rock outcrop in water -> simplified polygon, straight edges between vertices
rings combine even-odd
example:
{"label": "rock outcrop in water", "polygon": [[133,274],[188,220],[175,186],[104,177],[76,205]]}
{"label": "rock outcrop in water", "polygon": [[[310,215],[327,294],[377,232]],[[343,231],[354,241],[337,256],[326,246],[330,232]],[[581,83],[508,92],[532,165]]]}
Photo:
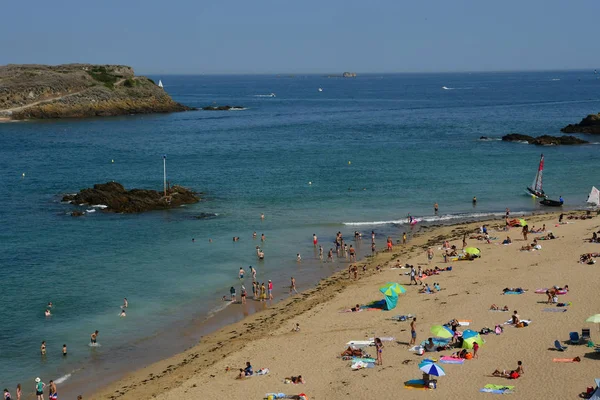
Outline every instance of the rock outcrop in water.
{"label": "rock outcrop in water", "polygon": [[0,120],[48,119],[53,118],[78,118],[102,116],[178,112],[192,109],[172,100],[170,96],[150,79],[142,76],[135,76],[132,68],[127,66],[112,65],[68,64],[55,66],[41,65],[12,65],[0,66]]}
{"label": "rock outcrop in water", "polygon": [[600,134],[600,113],[598,114],[591,114],[584,118],[580,123],[576,124],[570,124],[560,130],[565,133],[579,133],[596,134]]}
{"label": "rock outcrop in water", "polygon": [[66,202],[70,202],[76,205],[84,204],[90,206],[99,206],[104,212],[129,213],[136,213],[154,210],[158,210],[174,208],[186,204],[192,204],[198,202],[200,199],[197,194],[186,188],[179,186],[174,186],[168,189],[166,198],[162,191],[139,189],[126,190],[120,183],[114,182],[109,182],[104,184],[97,184],[92,188],[82,189],[79,193],[72,195],[65,195],[62,200]]}
{"label": "rock outcrop in water", "polygon": [[539,145],[570,145],[585,144],[590,143],[584,140],[577,138],[573,136],[563,136],[557,137],[548,135],[544,135],[536,137],[515,133],[511,133],[502,137],[502,141],[515,142],[526,142],[530,144]]}
{"label": "rock outcrop in water", "polygon": [[245,108],[241,106],[232,106],[226,105],[224,106],[207,106],[202,108],[202,110],[211,111],[221,111],[240,110],[244,110]]}

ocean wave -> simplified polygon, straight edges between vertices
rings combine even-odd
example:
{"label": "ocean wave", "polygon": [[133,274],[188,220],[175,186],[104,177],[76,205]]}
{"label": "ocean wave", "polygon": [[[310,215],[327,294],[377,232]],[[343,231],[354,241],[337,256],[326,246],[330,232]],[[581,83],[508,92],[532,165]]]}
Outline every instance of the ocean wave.
{"label": "ocean wave", "polygon": [[[481,212],[479,213],[446,214],[439,216],[429,216],[417,217],[413,218],[418,222],[425,222],[430,223],[464,219],[464,220],[476,218],[498,217],[506,215],[504,212]],[[350,226],[363,226],[386,225],[394,224],[399,225],[404,225],[408,224],[407,218],[403,218],[399,220],[376,221],[360,222],[343,222],[343,225]],[[511,212],[511,215],[520,216],[527,214],[523,211],[516,212]]]}
{"label": "ocean wave", "polygon": [[263,94],[253,95],[253,97],[269,98],[276,97],[273,93],[269,94],[265,94],[267,95]]}
{"label": "ocean wave", "polygon": [[457,87],[459,88],[449,87],[443,86],[442,89],[445,90],[471,90],[475,88],[473,87]]}
{"label": "ocean wave", "polygon": [[477,140],[482,141],[500,141],[503,139],[499,138],[483,137],[481,137]]}
{"label": "ocean wave", "polygon": [[444,86],[441,88],[444,90],[454,90],[454,88],[451,88]]}
{"label": "ocean wave", "polygon": [[230,301],[223,301],[222,304],[211,309],[207,314],[206,319],[208,319],[212,317],[219,312],[222,311],[227,307],[232,304],[234,304]]}
{"label": "ocean wave", "polygon": [[97,211],[94,209],[86,209],[86,213],[93,213]]}
{"label": "ocean wave", "polygon": [[104,209],[108,208],[108,206],[107,205],[99,204],[97,205],[93,205],[90,207]]}
{"label": "ocean wave", "polygon": [[54,380],[54,383],[58,384],[62,384],[63,383],[71,377],[73,375],[70,373],[67,374],[58,378]]}
{"label": "ocean wave", "polygon": [[558,81],[562,80],[558,78],[555,78],[551,79],[551,81]]}

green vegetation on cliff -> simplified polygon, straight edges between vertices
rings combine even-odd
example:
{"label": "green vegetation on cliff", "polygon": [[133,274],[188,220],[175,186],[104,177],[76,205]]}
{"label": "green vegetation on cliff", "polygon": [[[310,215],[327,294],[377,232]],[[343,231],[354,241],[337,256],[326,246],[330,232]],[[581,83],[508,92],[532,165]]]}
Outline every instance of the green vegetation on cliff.
{"label": "green vegetation on cliff", "polygon": [[135,76],[133,69],[127,66],[115,65],[68,64],[55,66],[39,65],[14,65],[0,66],[0,119],[18,119],[76,118],[147,113],[164,113],[190,110],[190,108],[173,101],[169,95],[149,78]]}

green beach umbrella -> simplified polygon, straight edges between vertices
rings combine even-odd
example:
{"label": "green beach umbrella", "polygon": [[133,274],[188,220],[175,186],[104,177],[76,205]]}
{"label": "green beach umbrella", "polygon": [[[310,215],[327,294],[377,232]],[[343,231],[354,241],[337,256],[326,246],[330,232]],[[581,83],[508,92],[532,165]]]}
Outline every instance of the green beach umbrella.
{"label": "green beach umbrella", "polygon": [[449,328],[445,326],[439,325],[435,325],[430,328],[430,331],[434,336],[442,338],[452,338],[454,334],[453,335],[453,331]]}
{"label": "green beach umbrella", "polygon": [[401,285],[397,283],[390,282],[385,285],[379,289],[383,294],[387,296],[391,296],[406,293],[406,289]]}
{"label": "green beach umbrella", "polygon": [[466,254],[473,255],[480,255],[481,252],[480,249],[472,247],[468,247],[464,249],[464,253]]}
{"label": "green beach umbrella", "polygon": [[526,220],[524,219],[519,219],[520,225],[521,226],[526,226],[527,224]]}
{"label": "green beach umbrella", "polygon": [[484,341],[479,334],[478,335],[469,337],[469,338],[463,340],[463,343],[462,348],[467,349],[472,349],[474,343],[478,343],[479,345],[483,345]]}
{"label": "green beach umbrella", "polygon": [[[587,318],[585,322],[596,323],[596,324],[600,324],[600,318],[600,314],[597,314],[593,315],[588,318]],[[600,325],[599,326],[599,332],[600,330]]]}

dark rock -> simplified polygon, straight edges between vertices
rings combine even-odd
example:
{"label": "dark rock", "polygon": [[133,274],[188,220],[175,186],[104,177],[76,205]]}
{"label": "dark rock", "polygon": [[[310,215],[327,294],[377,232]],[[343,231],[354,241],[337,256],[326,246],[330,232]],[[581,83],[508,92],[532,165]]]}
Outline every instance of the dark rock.
{"label": "dark rock", "polygon": [[561,136],[557,137],[548,135],[544,135],[536,137],[516,133],[512,133],[502,137],[502,141],[517,142],[526,142],[530,144],[541,145],[570,145],[585,144],[590,143],[584,140],[577,138],[573,136]]}
{"label": "dark rock", "polygon": [[141,189],[132,189],[128,191],[119,183],[115,182],[109,182],[104,184],[97,184],[92,188],[83,189],[78,193],[74,195],[67,195],[63,197],[63,201],[70,201],[75,204],[96,205],[103,205],[108,206],[102,210],[106,212],[129,213],[134,213],[155,210],[175,208],[185,204],[193,204],[200,200],[196,194],[190,190],[180,186],[175,185],[168,189],[166,196],[160,191]]}
{"label": "dark rock", "polygon": [[72,212],[71,211],[71,216],[76,217],[83,216],[84,214],[84,212],[82,211],[76,210]]}
{"label": "dark rock", "polygon": [[581,133],[596,134],[600,134],[600,113],[598,114],[591,114],[584,118],[580,123],[576,124],[571,124],[561,129],[561,132],[566,133]]}
{"label": "dark rock", "polygon": [[202,108],[203,110],[212,111],[220,111],[239,110],[244,110],[245,108],[241,106],[232,106],[226,105],[224,106],[207,106]]}
{"label": "dark rock", "polygon": [[517,133],[510,133],[512,134],[505,135],[502,137],[502,141],[517,142],[526,142],[531,143],[535,138],[531,136]]}
{"label": "dark rock", "polygon": [[193,217],[196,219],[209,219],[214,218],[218,216],[216,213],[205,213],[203,212],[196,216]]}

